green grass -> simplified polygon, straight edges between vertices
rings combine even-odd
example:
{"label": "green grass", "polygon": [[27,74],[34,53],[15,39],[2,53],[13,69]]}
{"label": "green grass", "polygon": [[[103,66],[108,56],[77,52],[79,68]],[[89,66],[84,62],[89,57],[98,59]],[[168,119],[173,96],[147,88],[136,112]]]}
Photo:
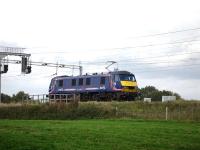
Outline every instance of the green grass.
{"label": "green grass", "polygon": [[65,149],[70,150],[74,149],[87,150],[104,150],[108,149],[113,150],[160,150],[196,150],[200,149],[200,123],[189,122],[161,121],[151,121],[129,120],[81,120],[67,121],[31,120],[0,120],[0,150],[40,150],[60,150]]}

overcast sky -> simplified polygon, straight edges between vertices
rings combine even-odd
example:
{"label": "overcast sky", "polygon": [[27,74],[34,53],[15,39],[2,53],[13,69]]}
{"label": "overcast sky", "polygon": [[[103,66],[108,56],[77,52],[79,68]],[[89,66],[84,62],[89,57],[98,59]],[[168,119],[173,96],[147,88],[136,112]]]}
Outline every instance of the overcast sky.
{"label": "overcast sky", "polygon": [[[38,61],[69,64],[82,64],[84,72],[105,72],[106,61],[112,60],[118,62],[118,66],[120,70],[127,70],[135,74],[140,88],[151,84],[161,90],[170,90],[179,93],[183,98],[190,99],[200,99],[200,14],[200,2],[197,0],[138,0],[101,0],[97,1],[93,0],[72,0],[74,1],[61,0],[0,0],[0,46],[18,46],[27,48],[24,52],[31,54],[31,61]],[[38,67],[32,66],[32,73],[29,75],[21,75],[19,65],[9,65],[9,70],[7,74],[3,74],[2,81],[2,92],[11,95],[21,90],[31,94],[36,94],[47,93],[50,80],[56,71],[56,68]],[[72,70],[66,69],[59,69],[57,74],[61,75],[65,74],[72,75]],[[166,34],[159,34],[183,30],[188,30],[183,32],[178,32]],[[20,59],[17,57],[9,57],[9,59]],[[74,75],[78,74],[78,71],[74,70]]]}

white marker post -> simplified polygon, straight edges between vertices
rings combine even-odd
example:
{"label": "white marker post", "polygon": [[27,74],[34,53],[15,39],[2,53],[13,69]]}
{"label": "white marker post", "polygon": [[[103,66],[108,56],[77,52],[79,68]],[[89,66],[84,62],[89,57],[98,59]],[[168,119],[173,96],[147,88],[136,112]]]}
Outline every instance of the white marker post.
{"label": "white marker post", "polygon": [[168,118],[168,107],[166,105],[166,116],[165,117],[167,122]]}

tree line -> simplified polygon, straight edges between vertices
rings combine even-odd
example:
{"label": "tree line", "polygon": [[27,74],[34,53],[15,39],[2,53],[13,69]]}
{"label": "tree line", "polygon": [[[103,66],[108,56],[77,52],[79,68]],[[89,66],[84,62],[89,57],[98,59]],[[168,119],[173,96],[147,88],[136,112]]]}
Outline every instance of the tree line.
{"label": "tree line", "polygon": [[161,91],[156,88],[157,87],[151,86],[146,86],[146,87],[139,89],[139,90],[141,94],[138,98],[139,100],[143,100],[145,98],[151,98],[152,101],[162,101],[162,96],[176,96],[177,101],[178,100],[181,100],[182,99],[180,95],[177,93],[171,91],[163,90]]}
{"label": "tree line", "polygon": [[23,91],[20,91],[16,94],[14,94],[11,96],[8,95],[3,93],[1,95],[1,101],[4,103],[18,102],[22,101],[25,97],[30,96]]}

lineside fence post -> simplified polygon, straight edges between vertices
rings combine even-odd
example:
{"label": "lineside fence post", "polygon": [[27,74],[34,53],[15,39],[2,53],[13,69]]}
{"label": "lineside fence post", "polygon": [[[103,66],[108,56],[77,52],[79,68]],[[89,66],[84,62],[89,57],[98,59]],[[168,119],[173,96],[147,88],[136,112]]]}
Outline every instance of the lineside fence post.
{"label": "lineside fence post", "polygon": [[117,118],[118,115],[118,107],[116,105],[115,110],[115,114]]}
{"label": "lineside fence post", "polygon": [[168,119],[168,107],[166,105],[166,109],[165,118],[167,122]]}

